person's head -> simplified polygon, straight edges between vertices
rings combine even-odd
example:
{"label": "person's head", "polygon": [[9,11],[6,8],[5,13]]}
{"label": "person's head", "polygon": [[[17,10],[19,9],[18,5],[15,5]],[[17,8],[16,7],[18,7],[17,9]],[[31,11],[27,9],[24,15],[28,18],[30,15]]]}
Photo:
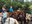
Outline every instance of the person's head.
{"label": "person's head", "polygon": [[12,8],[12,6],[9,7]]}
{"label": "person's head", "polygon": [[3,4],[2,8],[6,8],[5,4],[4,6]]}
{"label": "person's head", "polygon": [[7,6],[3,5],[2,10],[5,11],[6,11],[6,7]]}

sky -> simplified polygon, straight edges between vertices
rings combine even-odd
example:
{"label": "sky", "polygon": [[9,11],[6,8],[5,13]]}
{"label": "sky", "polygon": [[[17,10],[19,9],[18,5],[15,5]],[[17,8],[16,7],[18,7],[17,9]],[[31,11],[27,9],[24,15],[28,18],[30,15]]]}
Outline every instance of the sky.
{"label": "sky", "polygon": [[31,2],[32,0],[24,0],[24,2],[28,1]]}

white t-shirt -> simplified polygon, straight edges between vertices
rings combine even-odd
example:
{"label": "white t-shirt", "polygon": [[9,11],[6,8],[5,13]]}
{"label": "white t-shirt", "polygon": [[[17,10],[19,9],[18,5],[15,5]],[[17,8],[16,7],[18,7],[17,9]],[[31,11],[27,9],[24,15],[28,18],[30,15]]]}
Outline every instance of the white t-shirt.
{"label": "white t-shirt", "polygon": [[16,21],[12,18],[10,18],[10,24],[14,24],[15,22]]}
{"label": "white t-shirt", "polygon": [[15,22],[13,18],[7,18],[4,24],[14,24],[14,22]]}
{"label": "white t-shirt", "polygon": [[19,24],[17,20],[13,18],[10,18],[10,24]]}
{"label": "white t-shirt", "polygon": [[7,17],[7,12],[4,12],[3,14],[3,18]]}
{"label": "white t-shirt", "polygon": [[19,24],[17,20],[13,18],[7,18],[5,23],[3,24]]}

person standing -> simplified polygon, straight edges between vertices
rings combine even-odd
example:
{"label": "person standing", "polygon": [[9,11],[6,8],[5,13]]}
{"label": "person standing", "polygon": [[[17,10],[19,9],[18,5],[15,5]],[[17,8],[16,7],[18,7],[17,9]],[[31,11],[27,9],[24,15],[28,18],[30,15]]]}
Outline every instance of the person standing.
{"label": "person standing", "polygon": [[9,11],[9,12],[13,12],[13,9],[11,5]]}
{"label": "person standing", "polygon": [[2,20],[2,24],[4,24],[7,17],[7,12],[5,4],[2,8],[2,13],[3,15]]}

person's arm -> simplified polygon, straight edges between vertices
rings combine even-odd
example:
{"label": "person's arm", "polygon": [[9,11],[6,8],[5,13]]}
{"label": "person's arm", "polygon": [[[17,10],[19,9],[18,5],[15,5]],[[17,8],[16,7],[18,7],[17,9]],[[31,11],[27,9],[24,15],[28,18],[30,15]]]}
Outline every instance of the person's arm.
{"label": "person's arm", "polygon": [[0,17],[4,16],[2,15],[4,14],[0,13]]}
{"label": "person's arm", "polygon": [[9,12],[7,12],[7,17],[9,17]]}
{"label": "person's arm", "polygon": [[15,18],[15,24],[19,24],[17,20]]}

